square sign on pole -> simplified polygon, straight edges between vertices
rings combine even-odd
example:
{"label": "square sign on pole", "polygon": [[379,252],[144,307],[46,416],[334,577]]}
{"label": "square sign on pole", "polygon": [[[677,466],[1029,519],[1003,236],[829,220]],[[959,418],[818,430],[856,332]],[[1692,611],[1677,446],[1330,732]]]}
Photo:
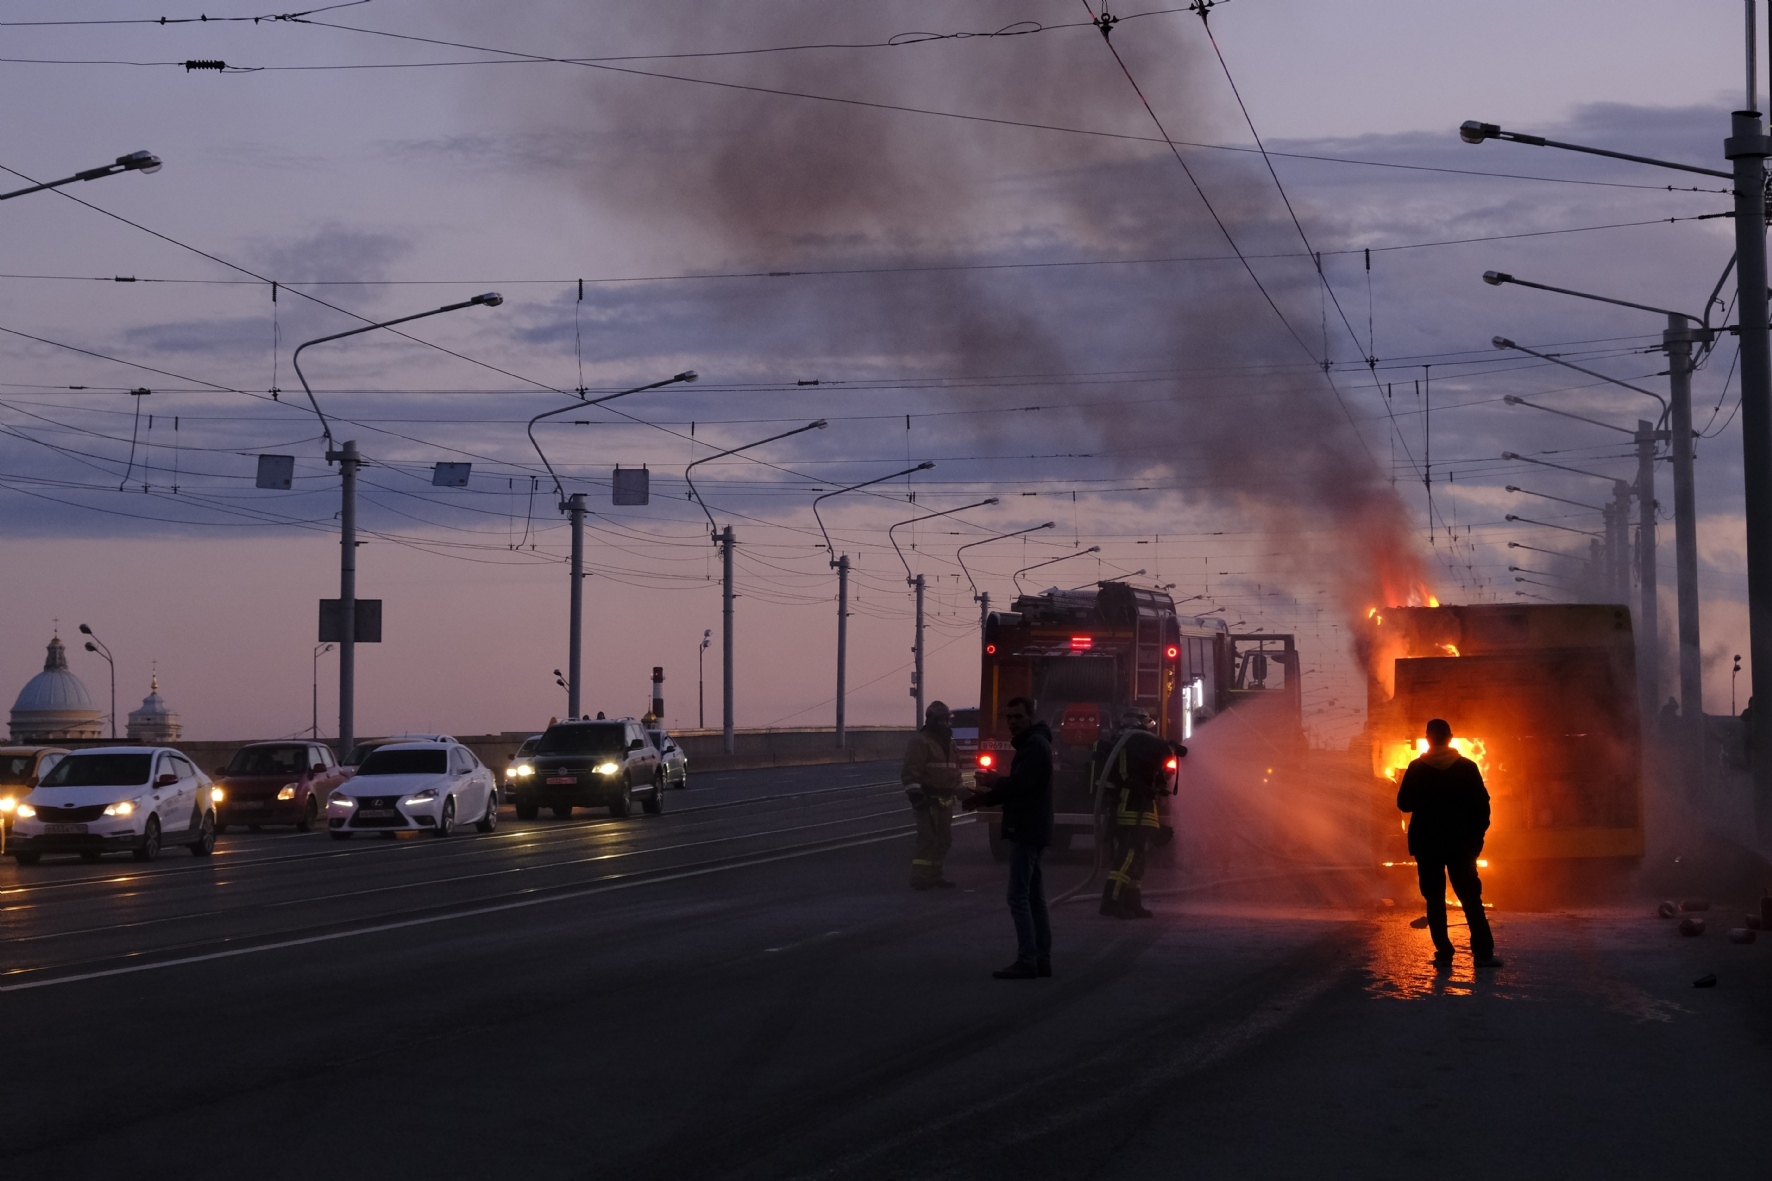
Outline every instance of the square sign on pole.
{"label": "square sign on pole", "polygon": [[432,482],[434,487],[468,487],[472,464],[465,462],[437,462],[434,467]]}
{"label": "square sign on pole", "polygon": [[615,470],[612,483],[612,503],[617,506],[643,506],[649,504],[649,470],[645,467],[638,469],[623,469],[618,466]]}
{"label": "square sign on pole", "polygon": [[256,485],[258,489],[288,490],[292,488],[294,456],[262,454],[258,456]]}
{"label": "square sign on pole", "polygon": [[[382,643],[382,599],[355,599],[355,613],[354,641],[360,643]],[[319,643],[338,643],[343,641],[341,599],[321,599],[320,604]]]}

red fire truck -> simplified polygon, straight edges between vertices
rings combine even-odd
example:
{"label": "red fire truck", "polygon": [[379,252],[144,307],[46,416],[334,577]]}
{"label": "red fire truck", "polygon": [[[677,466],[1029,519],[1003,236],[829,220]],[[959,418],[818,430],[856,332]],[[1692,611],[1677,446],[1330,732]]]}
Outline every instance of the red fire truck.
{"label": "red fire truck", "polygon": [[[1105,581],[1087,590],[1055,590],[1016,598],[1011,610],[990,612],[984,626],[976,763],[980,769],[1006,769],[1012,753],[1003,717],[1003,704],[1016,695],[1035,699],[1037,716],[1054,732],[1055,850],[1067,847],[1073,834],[1095,832],[1093,758],[1097,741],[1113,732],[1125,707],[1142,706],[1155,718],[1160,736],[1185,743],[1197,726],[1248,699],[1281,697],[1281,715],[1292,720],[1281,740],[1303,751],[1302,706],[1298,654],[1291,634],[1231,635],[1222,618],[1178,616],[1172,598],[1164,591]],[[980,810],[990,827],[992,853],[1007,856],[997,819],[990,810]]]}

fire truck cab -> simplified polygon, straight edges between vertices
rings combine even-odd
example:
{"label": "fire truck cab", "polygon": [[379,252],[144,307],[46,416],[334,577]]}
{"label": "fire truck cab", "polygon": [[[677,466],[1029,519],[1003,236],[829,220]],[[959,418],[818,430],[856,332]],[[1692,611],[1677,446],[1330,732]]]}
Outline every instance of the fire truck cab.
{"label": "fire truck cab", "polygon": [[[1141,706],[1156,720],[1158,735],[1181,743],[1193,738],[1194,728],[1245,699],[1281,697],[1302,736],[1298,654],[1291,635],[1232,636],[1223,620],[1213,616],[1181,618],[1167,592],[1109,581],[1084,590],[1055,590],[1017,597],[1010,610],[989,613],[984,628],[976,763],[980,769],[1006,770],[1012,751],[1003,717],[1005,703],[1024,695],[1036,701],[1036,714],[1054,733],[1054,849],[1065,849],[1075,833],[1094,834],[1097,743],[1113,734],[1126,707]],[[1007,856],[996,816],[986,808],[993,854]],[[1166,836],[1172,837],[1167,806],[1160,804]]]}

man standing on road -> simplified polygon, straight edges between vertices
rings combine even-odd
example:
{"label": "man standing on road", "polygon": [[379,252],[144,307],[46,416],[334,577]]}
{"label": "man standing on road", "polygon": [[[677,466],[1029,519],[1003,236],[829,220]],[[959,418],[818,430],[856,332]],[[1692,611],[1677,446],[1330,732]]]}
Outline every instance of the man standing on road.
{"label": "man standing on road", "polygon": [[1151,918],[1153,913],[1142,905],[1141,888],[1150,844],[1162,833],[1157,798],[1168,793],[1168,765],[1172,755],[1185,750],[1157,736],[1152,716],[1141,707],[1131,707],[1121,716],[1121,730],[1098,746],[1096,773],[1109,847],[1108,872],[1099,910],[1104,917],[1127,919]]}
{"label": "man standing on road", "polygon": [[1451,748],[1452,731],[1448,722],[1437,718],[1426,723],[1427,752],[1409,764],[1401,780],[1396,803],[1401,811],[1412,814],[1408,828],[1408,850],[1415,859],[1438,966],[1449,967],[1455,950],[1449,938],[1445,894],[1448,879],[1465,914],[1470,936],[1472,957],[1478,967],[1497,967],[1502,962],[1495,957],[1493,936],[1482,906],[1481,884],[1476,865],[1490,821],[1490,799],[1477,764]]}
{"label": "man standing on road", "polygon": [[951,845],[952,812],[955,794],[960,785],[960,770],[952,734],[952,720],[950,708],[938,699],[927,706],[924,726],[909,740],[900,775],[915,816],[917,839],[911,866],[910,886],[918,890],[954,888],[954,884],[943,876],[943,863]]}
{"label": "man standing on road", "polygon": [[1035,719],[1035,702],[1019,695],[1006,703],[1005,718],[1015,752],[1007,777],[985,771],[978,772],[979,789],[962,805],[969,811],[982,804],[1002,807],[1001,831],[1011,850],[1008,903],[1016,930],[1018,947],[1016,962],[992,974],[999,979],[1025,979],[1050,976],[1051,937],[1040,862],[1044,849],[1050,844],[1053,827],[1053,758],[1050,727]]}

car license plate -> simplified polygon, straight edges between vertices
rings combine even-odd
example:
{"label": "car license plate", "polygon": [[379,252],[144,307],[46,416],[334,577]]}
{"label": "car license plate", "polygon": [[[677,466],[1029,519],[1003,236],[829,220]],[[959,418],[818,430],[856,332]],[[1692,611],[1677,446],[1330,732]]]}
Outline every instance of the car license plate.
{"label": "car license plate", "polygon": [[560,776],[547,778],[546,782],[551,785],[556,785],[573,784],[577,782],[576,776]]}
{"label": "car license plate", "polygon": [[46,823],[43,827],[45,833],[52,835],[83,834],[88,833],[88,826],[83,823]]}
{"label": "car license plate", "polygon": [[397,809],[391,808],[367,808],[358,810],[357,816],[366,819],[392,819],[399,815]]}
{"label": "car license plate", "polygon": [[231,802],[233,807],[239,809],[244,809],[261,808],[265,806],[265,801],[259,800],[239,800]]}

